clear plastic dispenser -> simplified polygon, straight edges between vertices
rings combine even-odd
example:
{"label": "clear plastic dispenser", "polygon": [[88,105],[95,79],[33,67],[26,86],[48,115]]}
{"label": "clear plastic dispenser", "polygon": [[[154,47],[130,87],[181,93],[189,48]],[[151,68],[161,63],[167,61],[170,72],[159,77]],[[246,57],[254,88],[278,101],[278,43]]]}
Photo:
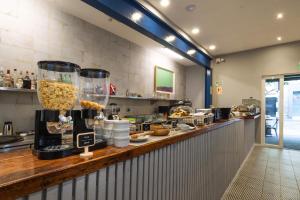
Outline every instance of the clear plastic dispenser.
{"label": "clear plastic dispenser", "polygon": [[49,133],[63,133],[70,128],[70,124],[72,121],[72,117],[68,114],[70,110],[72,110],[76,103],[78,99],[79,89],[79,74],[80,68],[78,65],[71,63],[59,61],[39,61],[38,64],[38,75],[37,88],[38,98],[41,105],[44,110],[53,111],[59,112],[59,122],[48,122],[47,126]]}
{"label": "clear plastic dispenser", "polygon": [[[94,129],[100,126],[103,121],[104,117],[103,110],[106,106],[108,102],[109,98],[110,74],[107,70],[87,68],[81,70],[80,75],[80,103],[82,110],[82,114],[85,121],[86,127],[90,129]],[[97,131],[95,131],[96,135],[97,137]]]}

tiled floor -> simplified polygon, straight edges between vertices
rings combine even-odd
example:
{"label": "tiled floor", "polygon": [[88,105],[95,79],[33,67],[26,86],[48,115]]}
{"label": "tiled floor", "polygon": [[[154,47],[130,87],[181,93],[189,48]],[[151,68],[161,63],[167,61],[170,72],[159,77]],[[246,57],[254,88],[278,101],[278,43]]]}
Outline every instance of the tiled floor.
{"label": "tiled floor", "polygon": [[273,148],[255,147],[239,174],[232,184],[227,190],[222,199],[223,200],[266,200],[264,199],[273,200],[300,200],[300,151],[275,149]]}

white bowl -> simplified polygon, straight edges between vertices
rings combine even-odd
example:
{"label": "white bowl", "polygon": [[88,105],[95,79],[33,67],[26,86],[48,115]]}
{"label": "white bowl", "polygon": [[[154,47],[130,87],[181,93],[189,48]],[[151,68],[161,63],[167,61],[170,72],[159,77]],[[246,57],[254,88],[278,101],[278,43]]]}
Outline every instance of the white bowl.
{"label": "white bowl", "polygon": [[114,137],[114,146],[117,147],[127,147],[129,145],[130,137],[128,136],[124,137]]}
{"label": "white bowl", "polygon": [[114,139],[112,137],[105,135],[103,137],[106,141],[108,146],[109,145],[113,145],[114,143]]}
{"label": "white bowl", "polygon": [[106,136],[108,138],[113,138],[113,130],[111,129],[103,129],[104,133],[103,131],[103,136]]}
{"label": "white bowl", "polygon": [[129,132],[129,128],[127,129],[113,129],[113,137],[124,137],[129,136],[130,130]]}
{"label": "white bowl", "polygon": [[104,129],[113,129],[114,121],[116,120],[104,120],[104,127],[103,125]]}
{"label": "white bowl", "polygon": [[114,123],[113,128],[114,129],[129,129],[129,121],[127,120],[114,120],[113,125]]}

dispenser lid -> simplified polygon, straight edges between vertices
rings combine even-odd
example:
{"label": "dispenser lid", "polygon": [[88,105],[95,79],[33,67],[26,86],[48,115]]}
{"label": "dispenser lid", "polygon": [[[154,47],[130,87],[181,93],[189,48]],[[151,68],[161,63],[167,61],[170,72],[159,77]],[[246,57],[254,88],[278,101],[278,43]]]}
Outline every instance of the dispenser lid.
{"label": "dispenser lid", "polygon": [[42,69],[51,71],[64,72],[73,72],[78,71],[80,70],[80,66],[76,64],[68,62],[60,61],[39,61],[38,64],[39,68]]}
{"label": "dispenser lid", "polygon": [[84,68],[86,69],[81,69],[80,74],[80,76],[88,78],[108,78],[110,76],[110,72],[107,71],[102,69],[88,68]]}

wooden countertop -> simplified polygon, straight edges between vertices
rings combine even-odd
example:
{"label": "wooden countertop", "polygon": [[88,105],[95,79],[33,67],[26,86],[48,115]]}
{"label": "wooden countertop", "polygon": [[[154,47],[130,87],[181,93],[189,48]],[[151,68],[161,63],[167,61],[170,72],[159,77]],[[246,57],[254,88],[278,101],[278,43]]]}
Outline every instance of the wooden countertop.
{"label": "wooden countertop", "polygon": [[39,191],[50,186],[57,185],[64,181],[80,176],[91,173],[109,165],[135,157],[177,142],[209,132],[209,131],[223,127],[241,120],[242,119],[232,119],[230,120],[213,124],[208,126],[189,131],[183,134],[174,135],[158,141],[151,142],[138,146],[131,145],[124,148],[118,148],[110,146],[104,149],[94,151],[94,156],[90,159],[84,159],[76,155],[54,160],[38,160],[31,152],[31,150],[18,150],[6,153],[0,153],[0,198],[4,197],[8,199],[13,199],[24,196],[31,193]]}

